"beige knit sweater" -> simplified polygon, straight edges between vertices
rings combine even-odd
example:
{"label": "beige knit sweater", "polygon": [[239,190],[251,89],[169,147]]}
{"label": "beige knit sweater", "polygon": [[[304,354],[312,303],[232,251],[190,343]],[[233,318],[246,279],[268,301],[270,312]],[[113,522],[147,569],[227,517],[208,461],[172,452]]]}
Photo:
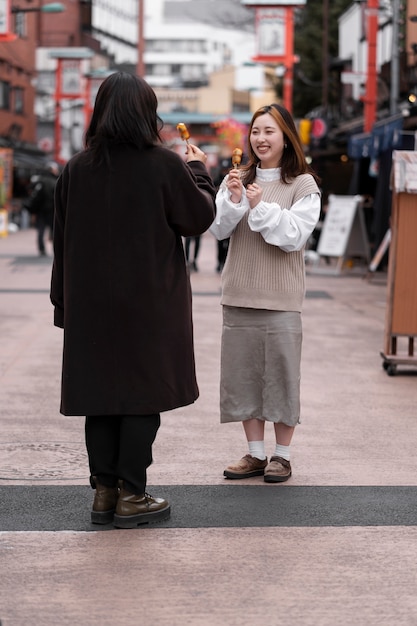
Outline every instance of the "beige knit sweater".
{"label": "beige knit sweater", "polygon": [[[231,306],[282,311],[301,311],[305,290],[305,274],[304,251],[285,252],[278,247],[266,243],[261,234],[252,231],[248,224],[249,210],[238,224],[231,237],[226,261],[222,276],[222,293],[221,304]],[[263,188],[262,201],[278,203],[282,208],[289,208],[302,198],[310,194],[320,193],[316,183],[311,174],[303,174],[294,179],[289,185],[279,181],[262,181],[256,178],[255,182]]]}

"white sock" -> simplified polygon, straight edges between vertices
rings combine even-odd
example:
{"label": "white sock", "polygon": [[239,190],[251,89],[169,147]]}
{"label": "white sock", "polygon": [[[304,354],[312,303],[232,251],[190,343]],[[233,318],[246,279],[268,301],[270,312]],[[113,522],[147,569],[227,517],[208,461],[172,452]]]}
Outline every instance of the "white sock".
{"label": "white sock", "polygon": [[280,444],[276,444],[274,455],[274,456],[278,456],[283,458],[289,461],[290,459],[290,446],[285,446]]}
{"label": "white sock", "polygon": [[266,456],[265,451],[265,446],[264,441],[250,441],[249,443],[248,441],[249,449],[249,453],[254,457],[260,460],[265,460]]}

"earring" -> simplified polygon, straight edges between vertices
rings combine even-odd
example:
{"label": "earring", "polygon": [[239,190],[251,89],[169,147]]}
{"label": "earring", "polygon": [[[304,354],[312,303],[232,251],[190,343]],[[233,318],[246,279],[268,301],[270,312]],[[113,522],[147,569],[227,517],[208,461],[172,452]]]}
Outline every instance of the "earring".
{"label": "earring", "polygon": [[284,143],[284,148],[287,148],[287,143]]}

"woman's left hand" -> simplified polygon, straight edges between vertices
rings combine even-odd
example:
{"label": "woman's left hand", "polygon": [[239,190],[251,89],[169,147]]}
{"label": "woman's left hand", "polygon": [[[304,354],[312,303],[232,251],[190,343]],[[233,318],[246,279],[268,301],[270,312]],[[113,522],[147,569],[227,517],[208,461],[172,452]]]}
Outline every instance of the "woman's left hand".
{"label": "woman's left hand", "polygon": [[248,185],[246,189],[246,195],[248,199],[251,210],[252,209],[261,201],[262,197],[262,189],[260,186],[255,183]]}

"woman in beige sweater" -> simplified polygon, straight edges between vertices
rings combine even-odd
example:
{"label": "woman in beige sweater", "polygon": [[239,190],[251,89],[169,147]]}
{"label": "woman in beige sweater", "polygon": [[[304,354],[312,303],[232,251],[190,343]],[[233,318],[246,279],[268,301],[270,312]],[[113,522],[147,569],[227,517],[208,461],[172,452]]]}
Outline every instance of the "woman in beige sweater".
{"label": "woman in beige sweater", "polygon": [[[220,403],[221,423],[242,421],[250,452],[224,470],[224,476],[233,480],[263,475],[266,482],[283,482],[291,476],[290,445],[294,429],[300,418],[300,366],[302,337],[301,310],[305,292],[304,248],[320,217],[320,193],[315,175],[306,162],[303,149],[292,116],[283,106],[273,104],[259,109],[254,113],[249,129],[248,142],[248,163],[240,168],[231,170],[220,186],[216,199],[217,213],[210,230],[219,240],[230,237],[229,250],[222,276],[223,330],[222,335]],[[269,463],[265,452],[264,433],[266,421],[274,423],[276,446]]]}

